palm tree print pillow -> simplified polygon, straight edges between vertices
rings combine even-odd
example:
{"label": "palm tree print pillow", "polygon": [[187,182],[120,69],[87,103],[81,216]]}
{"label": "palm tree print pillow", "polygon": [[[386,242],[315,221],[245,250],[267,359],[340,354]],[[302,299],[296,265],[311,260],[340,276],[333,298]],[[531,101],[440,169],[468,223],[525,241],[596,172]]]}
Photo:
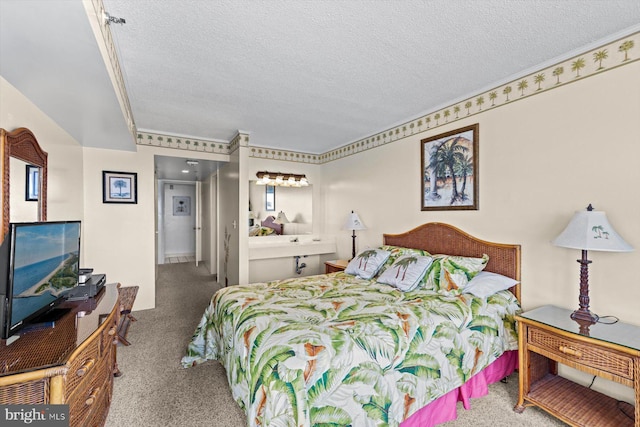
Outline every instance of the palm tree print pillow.
{"label": "palm tree print pillow", "polygon": [[390,252],[379,249],[368,249],[361,252],[354,258],[350,261],[345,270],[345,273],[357,276],[363,279],[370,279],[374,277],[378,271],[384,264],[390,256]]}
{"label": "palm tree print pillow", "polygon": [[407,255],[422,256],[431,256],[431,254],[424,250],[419,249],[396,246],[390,245],[383,245],[378,248],[390,252],[390,256],[381,269],[380,274],[385,270],[393,265],[397,258]]}
{"label": "palm tree print pillow", "polygon": [[408,292],[414,290],[420,283],[424,277],[427,270],[433,261],[433,258],[426,256],[405,255],[396,259],[392,266],[385,269],[380,275],[376,281],[393,286],[404,292]]}
{"label": "palm tree print pillow", "polygon": [[447,255],[433,255],[434,259],[425,276],[424,281],[423,288],[427,290],[432,290],[440,293],[456,295],[460,293],[473,277],[483,270],[489,260],[488,255],[484,254],[482,258],[467,257]]}

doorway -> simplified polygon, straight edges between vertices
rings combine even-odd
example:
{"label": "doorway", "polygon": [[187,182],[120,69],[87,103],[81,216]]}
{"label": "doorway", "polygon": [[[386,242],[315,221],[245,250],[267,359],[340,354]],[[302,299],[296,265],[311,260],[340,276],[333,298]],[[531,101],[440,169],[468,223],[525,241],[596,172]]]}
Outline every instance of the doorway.
{"label": "doorway", "polygon": [[197,262],[196,240],[197,224],[199,225],[198,212],[197,208],[199,195],[196,190],[196,182],[179,182],[165,181],[161,187],[159,197],[164,203],[159,203],[160,229],[159,255],[158,264],[170,263]]}

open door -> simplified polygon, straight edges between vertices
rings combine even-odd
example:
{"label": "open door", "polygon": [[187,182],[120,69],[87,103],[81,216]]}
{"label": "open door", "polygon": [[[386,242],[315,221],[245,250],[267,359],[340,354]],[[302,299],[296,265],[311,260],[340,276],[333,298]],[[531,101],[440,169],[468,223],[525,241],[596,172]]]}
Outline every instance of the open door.
{"label": "open door", "polygon": [[202,185],[200,181],[196,181],[195,194],[195,224],[194,228],[195,234],[195,264],[197,268],[198,264],[202,257],[202,205],[201,201],[202,193]]}

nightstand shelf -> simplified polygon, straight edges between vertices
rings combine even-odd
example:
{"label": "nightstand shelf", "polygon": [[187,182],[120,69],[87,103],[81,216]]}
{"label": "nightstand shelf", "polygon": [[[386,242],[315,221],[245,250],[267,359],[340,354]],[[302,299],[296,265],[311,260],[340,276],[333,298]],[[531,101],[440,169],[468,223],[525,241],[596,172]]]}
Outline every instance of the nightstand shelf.
{"label": "nightstand shelf", "polygon": [[347,266],[349,261],[347,260],[334,260],[330,261],[326,261],[325,264],[325,274],[327,274],[337,272],[344,271]]}
{"label": "nightstand shelf", "polygon": [[[585,327],[570,318],[571,311],[553,306],[544,306],[517,316],[519,329],[520,365],[519,375],[520,385],[519,400],[514,410],[521,413],[528,406],[538,406],[571,426],[591,426],[640,427],[640,327],[619,322],[611,325],[596,324]],[[617,400],[557,375],[558,363],[629,386],[635,390],[635,406]]]}

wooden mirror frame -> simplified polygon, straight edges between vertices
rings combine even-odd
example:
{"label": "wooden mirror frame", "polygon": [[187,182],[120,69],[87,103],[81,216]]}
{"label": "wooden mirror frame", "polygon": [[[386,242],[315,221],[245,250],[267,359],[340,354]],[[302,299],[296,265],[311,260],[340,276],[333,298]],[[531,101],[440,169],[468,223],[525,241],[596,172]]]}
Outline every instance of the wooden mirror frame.
{"label": "wooden mirror frame", "polygon": [[9,230],[10,218],[10,158],[13,157],[40,168],[39,179],[38,216],[38,221],[46,221],[47,203],[47,153],[41,148],[32,132],[26,128],[18,128],[8,133],[5,129],[0,129],[0,150],[1,154],[0,163],[0,169],[2,172],[2,204],[1,214],[2,218],[2,241]]}

